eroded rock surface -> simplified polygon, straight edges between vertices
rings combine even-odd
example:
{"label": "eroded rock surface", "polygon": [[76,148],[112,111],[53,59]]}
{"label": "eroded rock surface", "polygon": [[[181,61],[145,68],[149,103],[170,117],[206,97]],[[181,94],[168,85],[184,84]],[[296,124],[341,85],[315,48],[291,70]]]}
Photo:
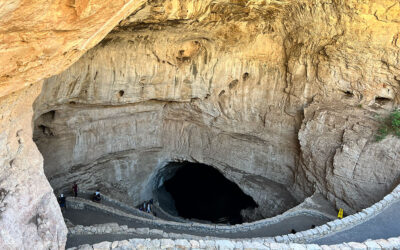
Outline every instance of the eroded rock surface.
{"label": "eroded rock surface", "polygon": [[[93,187],[106,182],[105,189],[127,191],[132,200],[146,199],[151,191],[153,176],[169,160],[193,160],[216,166],[260,202],[271,199],[258,191],[273,180],[275,185],[285,186],[298,201],[317,189],[338,205],[353,210],[366,206],[379,199],[396,183],[399,176],[396,163],[399,150],[398,138],[390,137],[379,143],[372,142],[378,124],[373,117],[398,106],[400,74],[400,2],[392,0],[343,1],[339,0],[197,1],[186,0],[142,1],[59,1],[53,2],[36,0],[0,2],[0,50],[1,142],[0,205],[1,240],[19,239],[18,246],[33,245],[37,248],[62,247],[65,239],[61,216],[41,169],[41,158],[31,140],[30,106],[35,95],[29,85],[64,70],[101,39],[124,17],[131,13],[104,40],[64,73],[46,80],[43,91],[35,106],[35,137],[46,164],[45,172],[56,188],[68,187],[73,180],[83,180],[83,187]],[[125,176],[135,176],[136,185],[125,181]]]}
{"label": "eroded rock surface", "polygon": [[0,177],[0,246],[4,249],[21,249],[25,246],[35,249],[62,249],[65,245],[67,230],[62,220],[62,215],[56,199],[43,171],[43,159],[32,139],[32,103],[40,92],[42,84],[37,84],[0,100],[0,107],[2,118],[0,122],[0,164],[1,168]]}
{"label": "eroded rock surface", "polygon": [[[395,163],[399,146],[397,138],[389,138],[389,145],[373,142],[378,123],[370,117],[384,114],[398,103],[400,53],[397,39],[399,32],[400,7],[397,1],[369,1],[362,4],[356,1],[320,1],[280,2],[239,1],[231,2],[154,1],[122,22],[104,40],[65,72],[47,80],[42,93],[36,104],[36,141],[45,159],[46,173],[57,190],[74,181],[80,181],[84,187],[91,188],[101,185],[105,190],[127,192],[135,203],[147,199],[151,193],[154,176],[168,161],[185,160],[204,163],[219,168],[264,207],[261,216],[271,216],[288,207],[284,194],[288,189],[298,201],[318,190],[333,202],[351,212],[369,205],[378,200],[395,184],[399,175]],[[262,190],[276,190],[278,185],[277,195]]]}
{"label": "eroded rock surface", "polygon": [[1,1],[0,6],[0,165],[0,249],[64,249],[67,231],[56,199],[43,171],[43,159],[32,139],[32,103],[41,90],[41,80],[62,71],[72,64],[87,50],[96,44],[122,19],[142,6],[145,1],[125,1],[121,0],[111,1],[83,0],[69,1],[15,0],[17,1]]}
{"label": "eroded rock surface", "polygon": [[387,192],[395,187],[399,181],[400,170],[398,160],[400,156],[400,140],[394,136],[390,136],[378,143],[375,138],[376,128],[379,123],[379,114],[364,109],[347,106],[337,106],[333,109],[325,105],[320,105],[316,103],[305,110],[305,119],[299,134],[302,156],[302,164],[305,170],[308,180],[317,185],[317,189],[323,192],[328,198],[336,203],[337,207],[341,207],[349,211],[359,210],[379,201]]}
{"label": "eroded rock surface", "polygon": [[66,0],[55,1],[37,0],[14,0],[0,2],[0,35],[0,97],[7,95],[17,90],[48,77],[61,72],[76,61],[83,54],[99,42],[119,21],[138,9],[142,8],[146,1],[142,0],[76,0],[72,1]]}

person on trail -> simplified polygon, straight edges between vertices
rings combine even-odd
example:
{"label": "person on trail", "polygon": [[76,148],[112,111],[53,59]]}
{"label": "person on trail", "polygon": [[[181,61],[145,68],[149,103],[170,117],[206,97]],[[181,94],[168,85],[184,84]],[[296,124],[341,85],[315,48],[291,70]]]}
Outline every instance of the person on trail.
{"label": "person on trail", "polygon": [[66,199],[63,194],[60,194],[60,196],[58,200],[60,207],[62,211],[65,209],[66,209]]}
{"label": "person on trail", "polygon": [[77,197],[78,190],[78,186],[76,182],[74,182],[72,189],[73,189],[74,197]]}
{"label": "person on trail", "polygon": [[148,203],[147,204],[147,213],[151,213],[151,206],[150,202]]}
{"label": "person on trail", "polygon": [[97,189],[93,196],[93,201],[98,202],[100,202],[101,198],[100,191],[101,190]]}
{"label": "person on trail", "polygon": [[143,211],[146,212],[147,206],[146,200],[143,204]]}

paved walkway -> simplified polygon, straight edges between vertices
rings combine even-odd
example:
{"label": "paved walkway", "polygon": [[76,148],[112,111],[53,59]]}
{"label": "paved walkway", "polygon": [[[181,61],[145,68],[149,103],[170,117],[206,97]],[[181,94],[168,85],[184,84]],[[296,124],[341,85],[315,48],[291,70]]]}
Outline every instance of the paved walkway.
{"label": "paved walkway", "polygon": [[[126,225],[131,228],[141,228],[146,227],[152,229],[160,229],[168,233],[189,234],[199,236],[209,236],[229,238],[243,238],[264,237],[275,236],[290,233],[292,229],[296,230],[297,232],[310,229],[312,224],[318,226],[326,223],[328,220],[306,215],[290,217],[276,224],[268,225],[261,228],[244,232],[227,233],[222,231],[204,232],[200,232],[195,230],[185,229],[180,230],[163,226],[161,227],[156,227],[141,221],[121,216],[111,215],[100,211],[68,209],[63,213],[64,217],[70,220],[73,224],[78,225],[88,226],[96,224],[101,224],[114,222],[120,225]],[[120,235],[114,239],[112,234],[96,235],[94,236],[90,235],[80,236],[73,236],[69,235],[67,242],[68,247],[77,246],[83,244],[92,244],[103,241],[106,239],[112,241],[132,238],[136,237],[145,237],[142,235]]]}
{"label": "paved walkway", "polygon": [[312,242],[311,243],[328,245],[333,244],[339,244],[345,242],[363,242],[369,239],[375,240],[378,239],[387,239],[393,237],[400,237],[400,201],[391,205],[378,215],[367,221],[350,229],[336,233],[337,234],[330,235]]}

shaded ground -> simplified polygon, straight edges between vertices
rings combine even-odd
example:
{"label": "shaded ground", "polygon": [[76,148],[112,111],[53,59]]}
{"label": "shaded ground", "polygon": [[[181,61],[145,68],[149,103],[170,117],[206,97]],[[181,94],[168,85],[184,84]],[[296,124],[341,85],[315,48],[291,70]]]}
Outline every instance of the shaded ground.
{"label": "shaded ground", "polygon": [[378,239],[387,239],[393,237],[400,237],[400,202],[397,202],[385,209],[384,211],[373,218],[367,221],[348,230],[343,231],[332,235],[329,235],[321,239],[311,242],[317,244],[338,244],[344,242],[363,242],[369,239],[375,240]]}
{"label": "shaded ground", "polygon": [[[199,232],[194,230],[190,230],[190,228],[181,230],[164,227],[155,227],[143,222],[129,218],[111,215],[98,211],[69,209],[63,213],[65,218],[69,219],[73,224],[87,226],[97,224],[109,223],[113,222],[130,227],[144,227],[160,229],[166,232],[171,233],[190,234],[200,236],[212,236],[230,238],[243,238],[264,237],[275,236],[290,233],[292,229],[296,230],[297,232],[310,229],[313,224],[317,226],[324,224],[329,221],[318,217],[308,216],[297,216],[286,219],[277,224],[267,226],[257,229],[245,232],[228,233],[212,231],[214,232]],[[113,235],[109,234],[104,235],[70,236],[68,236],[67,245],[70,247],[77,246],[83,244],[92,244],[107,240],[108,241],[112,241],[140,237],[140,238],[144,236],[132,235],[126,235],[113,238]]]}

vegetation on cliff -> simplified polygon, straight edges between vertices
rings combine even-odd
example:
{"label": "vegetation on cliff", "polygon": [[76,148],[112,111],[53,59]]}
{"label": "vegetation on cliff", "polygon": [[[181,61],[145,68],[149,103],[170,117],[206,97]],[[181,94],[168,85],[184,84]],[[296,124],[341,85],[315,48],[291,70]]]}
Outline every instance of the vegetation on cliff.
{"label": "vegetation on cliff", "polygon": [[398,136],[396,137],[400,137],[400,110],[395,110],[390,113],[390,115],[385,119],[383,119],[380,127],[376,136],[377,141],[380,141],[384,139],[388,134],[392,134]]}

